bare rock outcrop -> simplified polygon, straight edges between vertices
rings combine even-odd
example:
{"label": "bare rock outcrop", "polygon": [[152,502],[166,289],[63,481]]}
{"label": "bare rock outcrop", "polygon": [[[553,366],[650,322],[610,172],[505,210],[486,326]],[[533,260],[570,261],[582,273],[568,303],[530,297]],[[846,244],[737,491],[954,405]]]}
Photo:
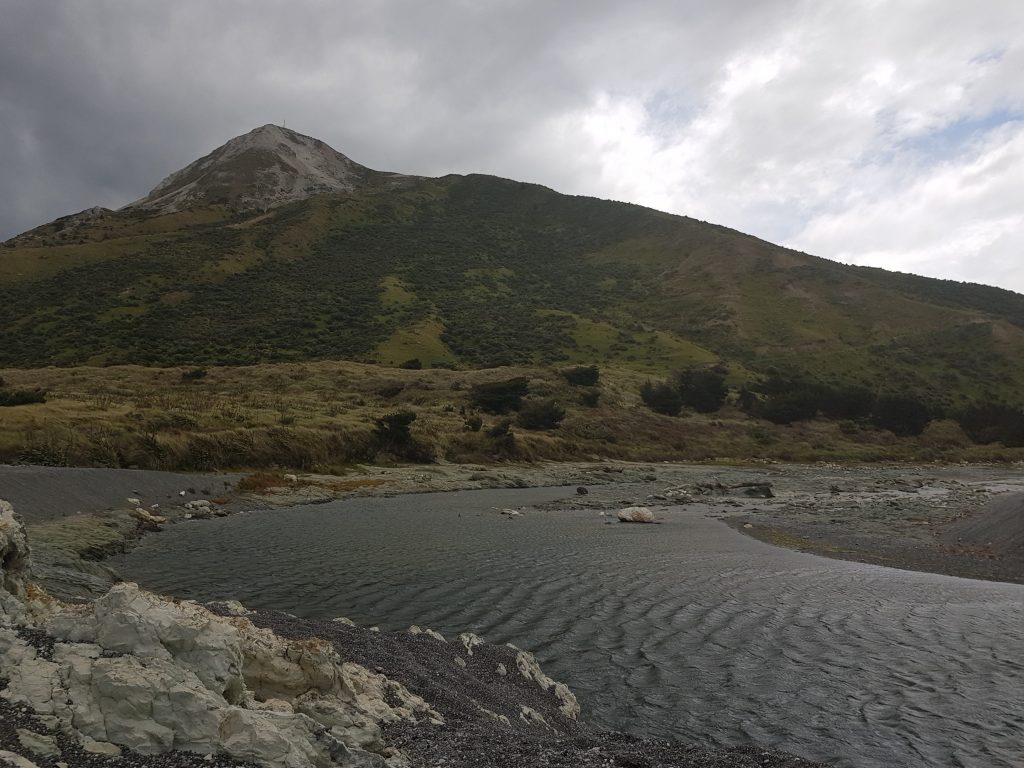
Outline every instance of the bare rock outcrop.
{"label": "bare rock outcrop", "polygon": [[25,598],[29,564],[29,549],[24,529],[20,522],[16,519],[13,508],[8,502],[0,499],[0,624],[5,617],[13,617],[23,612],[22,602]]}
{"label": "bare rock outcrop", "polygon": [[130,583],[119,584],[91,604],[67,605],[28,590],[28,548],[24,530],[9,504],[0,501],[0,675],[3,698],[76,734],[82,744],[116,744],[144,755],[180,750],[210,755],[220,754],[274,768],[317,768],[402,765],[403,756],[385,744],[380,724],[397,720],[443,724],[443,718],[427,702],[390,678],[343,659],[329,642],[315,638],[289,640],[254,625],[244,616],[221,616],[194,602],[179,602],[151,594]]}

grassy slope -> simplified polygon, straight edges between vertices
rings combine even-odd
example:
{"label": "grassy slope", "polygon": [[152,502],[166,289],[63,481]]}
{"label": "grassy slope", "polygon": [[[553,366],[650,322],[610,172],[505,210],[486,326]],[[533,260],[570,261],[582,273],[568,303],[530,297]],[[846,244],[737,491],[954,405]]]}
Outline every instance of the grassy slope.
{"label": "grassy slope", "polygon": [[947,406],[982,397],[1019,401],[1024,383],[1024,297],[1009,292],[848,267],[783,249],[728,229],[625,204],[559,195],[542,187],[482,176],[420,180],[399,189],[368,191],[352,197],[323,196],[250,217],[231,217],[212,209],[149,218],[113,212],[77,226],[49,225],[17,238],[0,251],[0,365],[206,364],[341,359],[393,364],[412,357],[467,366],[596,362],[659,376],[678,367],[726,359],[735,370],[785,373],[915,391]]}
{"label": "grassy slope", "polygon": [[[897,438],[888,432],[818,421],[782,427],[749,418],[729,405],[718,414],[662,417],[641,406],[637,392],[646,375],[629,369],[603,369],[600,400],[596,408],[582,406],[580,392],[551,367],[518,367],[471,371],[426,370],[412,371],[348,362],[301,363],[215,368],[195,383],[182,382],[182,368],[161,369],[134,366],[21,369],[0,369],[0,375],[16,388],[43,387],[51,392],[47,403],[4,408],[0,412],[0,463],[20,462],[188,470],[273,467],[340,471],[350,463],[387,459],[375,453],[373,419],[398,409],[412,409],[417,415],[412,434],[446,460],[465,462],[544,459],[719,460],[772,459],[794,461],[827,460],[1020,460],[1024,450],[973,446],[952,422],[934,422],[921,438]],[[484,432],[467,432],[464,414],[473,412],[468,393],[474,383],[527,376],[532,396],[557,399],[569,411],[559,430],[535,433],[514,426],[515,446],[511,453],[485,433],[500,418],[483,414]]]}

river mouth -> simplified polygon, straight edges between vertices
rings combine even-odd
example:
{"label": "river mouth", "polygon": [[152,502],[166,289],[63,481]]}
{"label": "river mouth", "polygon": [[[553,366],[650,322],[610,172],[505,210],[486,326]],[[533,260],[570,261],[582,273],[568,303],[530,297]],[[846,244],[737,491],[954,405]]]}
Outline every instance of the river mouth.
{"label": "river mouth", "polygon": [[581,700],[585,719],[599,727],[726,746],[756,744],[843,766],[874,767],[906,765],[1016,766],[1024,755],[1024,588],[824,559],[773,547],[735,533],[699,505],[671,509],[658,526],[615,525],[593,511],[527,512],[514,520],[499,514],[502,507],[527,507],[570,495],[569,490],[549,488],[366,498],[182,524],[150,538],[115,564],[124,576],[158,592],[201,600],[235,598],[254,608],[282,610],[306,617],[346,616],[358,623],[396,631],[417,623],[451,636],[466,630],[533,650],[550,676],[568,682]]}

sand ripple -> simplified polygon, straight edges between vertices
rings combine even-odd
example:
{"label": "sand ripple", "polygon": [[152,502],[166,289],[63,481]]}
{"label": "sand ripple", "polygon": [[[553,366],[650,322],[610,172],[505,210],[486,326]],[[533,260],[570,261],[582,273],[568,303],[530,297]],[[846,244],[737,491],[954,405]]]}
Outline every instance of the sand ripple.
{"label": "sand ripple", "polygon": [[251,606],[319,617],[343,616],[390,630],[424,624],[451,636],[469,628],[493,642],[510,642],[533,649],[551,676],[571,682],[590,721],[608,728],[729,745],[757,743],[843,766],[1020,766],[1024,755],[1024,587],[905,572],[789,552],[743,537],[692,507],[672,511],[663,526],[606,525],[594,512],[531,513],[510,522],[492,509],[542,502],[565,494],[564,490],[481,491],[351,501],[184,524],[147,540],[120,564],[124,574],[155,590],[203,600],[234,597]]}

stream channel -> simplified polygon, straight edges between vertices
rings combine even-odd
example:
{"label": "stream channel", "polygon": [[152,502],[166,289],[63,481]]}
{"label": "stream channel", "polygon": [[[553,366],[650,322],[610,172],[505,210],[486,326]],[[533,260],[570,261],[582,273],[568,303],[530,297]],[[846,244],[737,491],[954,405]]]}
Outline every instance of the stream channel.
{"label": "stream channel", "polygon": [[[355,499],[178,524],[144,541],[113,564],[124,576],[160,593],[199,600],[238,599],[251,608],[282,610],[302,617],[347,617],[358,623],[395,631],[416,624],[438,630],[451,639],[466,630],[533,651],[549,676],[567,682],[582,702],[583,718],[599,727],[710,744],[769,746],[841,767],[960,766],[992,768],[1024,765],[1024,586],[969,580],[833,560],[774,547],[738,534],[697,504],[660,511],[663,525],[606,524],[610,519],[592,511],[532,512],[528,506],[568,496],[570,489],[552,488],[443,493]],[[507,507],[525,508],[524,516],[509,520],[497,511]]]}

